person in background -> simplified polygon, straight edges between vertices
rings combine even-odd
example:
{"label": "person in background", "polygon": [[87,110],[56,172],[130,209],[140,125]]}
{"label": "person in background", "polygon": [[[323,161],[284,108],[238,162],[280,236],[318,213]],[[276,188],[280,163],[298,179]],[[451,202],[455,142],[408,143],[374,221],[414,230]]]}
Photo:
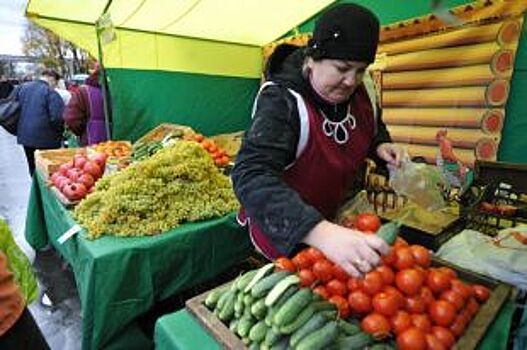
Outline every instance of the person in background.
{"label": "person in background", "polygon": [[61,147],[62,135],[64,128],[64,122],[62,117],[64,109],[64,103],[61,97],[55,90],[58,81],[60,77],[57,72],[50,70],[44,70],[39,79],[29,82],[23,83],[18,92],[18,97],[21,107],[20,118],[18,123],[17,136],[17,140],[24,148],[30,175],[33,175],[35,167],[34,153],[36,149],[53,149]]}
{"label": "person in background", "polygon": [[99,66],[96,66],[84,83],[77,90],[72,92],[72,97],[70,102],[65,108],[64,118],[67,128],[79,137],[80,145],[84,146],[106,141],[108,137],[106,130],[104,112],[103,97],[101,87],[99,83]]}
{"label": "person in background", "polygon": [[0,78],[0,99],[3,99],[8,97],[11,92],[14,88],[14,86],[3,74]]}
{"label": "person in background", "polygon": [[8,269],[7,262],[7,258],[4,252],[0,250],[0,349],[5,350],[40,350],[49,349],[48,345],[29,310],[26,306],[24,299],[17,286],[14,280],[13,274]]}
{"label": "person in background", "polygon": [[71,92],[67,90],[66,85],[64,79],[59,79],[59,80],[55,89],[58,94],[59,94],[63,101],[65,106],[67,106],[71,98]]}
{"label": "person in background", "polygon": [[232,172],[232,178],[235,192],[242,205],[237,221],[247,226],[254,245],[270,260],[282,255],[292,256],[302,243],[315,247],[353,276],[358,276],[374,268],[380,261],[380,255],[389,253],[389,246],[380,238],[332,223],[338,209],[343,203],[358,170],[368,156],[391,166],[399,166],[405,150],[392,143],[385,125],[380,118],[380,110],[374,101],[375,97],[364,83],[367,66],[374,61],[379,38],[379,20],[370,10],[355,4],[341,4],[333,7],[324,13],[316,23],[312,38],[306,47],[283,45],[278,47],[268,61],[265,74],[266,81],[255,99],[252,123],[246,132]]}

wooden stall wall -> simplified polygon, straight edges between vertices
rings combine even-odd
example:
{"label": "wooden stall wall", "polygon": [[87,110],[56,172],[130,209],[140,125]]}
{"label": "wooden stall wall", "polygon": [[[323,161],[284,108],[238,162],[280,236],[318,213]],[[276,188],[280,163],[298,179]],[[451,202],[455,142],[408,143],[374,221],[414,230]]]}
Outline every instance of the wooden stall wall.
{"label": "wooden stall wall", "polygon": [[[412,156],[421,156],[431,163],[435,163],[438,151],[437,132],[445,128],[452,143],[455,155],[466,165],[472,166],[475,159],[496,160],[499,145],[506,115],[505,106],[509,93],[515,57],[523,22],[523,14],[527,6],[527,1],[497,1],[478,1],[451,9],[450,14],[455,16],[456,22],[449,25],[432,14],[384,26],[381,30],[381,41],[376,61],[370,68],[377,86],[383,111],[383,117],[394,141],[406,147]],[[306,45],[310,34],[302,33],[264,47],[264,55],[268,56],[280,42],[286,42],[298,45]]]}

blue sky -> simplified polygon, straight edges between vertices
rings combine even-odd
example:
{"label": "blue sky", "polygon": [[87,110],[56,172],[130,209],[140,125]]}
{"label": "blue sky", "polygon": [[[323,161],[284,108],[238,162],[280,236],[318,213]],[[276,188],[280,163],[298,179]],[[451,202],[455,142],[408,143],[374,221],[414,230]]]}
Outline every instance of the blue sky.
{"label": "blue sky", "polygon": [[21,46],[21,37],[23,36],[25,25],[28,22],[24,16],[24,11],[28,0],[0,0],[0,54],[22,55]]}

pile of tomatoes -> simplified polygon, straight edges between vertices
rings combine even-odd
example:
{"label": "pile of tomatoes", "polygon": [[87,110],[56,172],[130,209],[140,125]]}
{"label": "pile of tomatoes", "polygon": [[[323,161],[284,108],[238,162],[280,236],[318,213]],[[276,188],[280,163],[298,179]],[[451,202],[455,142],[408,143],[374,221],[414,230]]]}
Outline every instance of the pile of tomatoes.
{"label": "pile of tomatoes", "polygon": [[483,285],[469,285],[460,280],[453,269],[446,267],[430,267],[431,258],[428,250],[421,245],[409,245],[402,238],[398,238],[388,256],[383,257],[382,264],[359,279],[351,277],[339,266],[331,262],[318,250],[312,247],[304,249],[291,259],[281,257],[275,262],[277,269],[295,272],[300,276],[302,286],[307,286],[337,307],[341,318],[353,317],[361,320],[362,329],[378,338],[395,337],[399,348],[403,350],[414,349],[447,349],[452,347],[455,342],[463,333],[470,321],[478,311],[480,304],[486,301],[491,293]]}
{"label": "pile of tomatoes", "polygon": [[202,134],[196,133],[191,136],[192,140],[198,142],[202,147],[204,149],[210,154],[213,159],[216,166],[223,167],[229,164],[230,160],[229,156],[227,155],[226,151],[218,147],[214,142],[214,141],[203,136]]}
{"label": "pile of tomatoes", "polygon": [[93,191],[95,182],[103,175],[105,168],[106,160],[108,156],[104,153],[98,153],[88,156],[79,153],[74,155],[72,160],[61,165],[57,171],[52,174],[50,179],[53,185],[70,201],[74,202],[85,198],[87,194]]}

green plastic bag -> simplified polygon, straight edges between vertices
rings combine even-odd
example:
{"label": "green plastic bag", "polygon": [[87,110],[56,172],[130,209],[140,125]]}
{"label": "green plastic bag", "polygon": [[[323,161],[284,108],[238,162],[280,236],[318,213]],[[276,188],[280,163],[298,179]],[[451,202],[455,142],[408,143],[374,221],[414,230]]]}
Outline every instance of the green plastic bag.
{"label": "green plastic bag", "polygon": [[0,220],[0,250],[6,254],[8,261],[8,268],[13,274],[21,292],[25,299],[28,305],[36,299],[38,295],[38,285],[31,265],[25,254],[20,249],[16,243],[8,226],[1,218]]}

